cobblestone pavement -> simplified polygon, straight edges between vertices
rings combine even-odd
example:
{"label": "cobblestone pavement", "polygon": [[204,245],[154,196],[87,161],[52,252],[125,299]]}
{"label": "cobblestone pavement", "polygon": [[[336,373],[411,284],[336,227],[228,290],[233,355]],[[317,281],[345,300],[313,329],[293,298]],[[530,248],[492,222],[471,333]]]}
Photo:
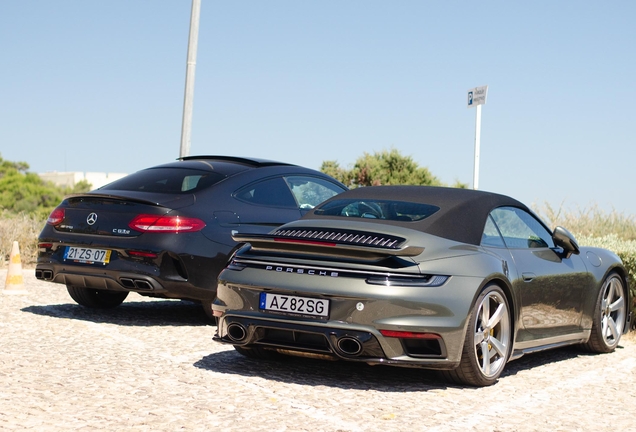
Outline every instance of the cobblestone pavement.
{"label": "cobblestone pavement", "polygon": [[[529,355],[510,363],[500,381],[492,387],[476,389],[448,385],[430,371],[301,359],[273,362],[259,362],[244,358],[230,348],[211,341],[215,327],[209,324],[200,306],[185,302],[148,299],[132,294],[121,307],[108,311],[87,310],[73,303],[63,286],[35,280],[32,270],[24,270],[26,295],[0,293],[0,430],[77,431],[111,430],[146,431],[399,431],[411,430],[452,431],[620,431],[635,430],[636,337],[626,337],[614,354],[592,356],[570,348]],[[0,270],[0,289],[4,288],[6,270]]]}

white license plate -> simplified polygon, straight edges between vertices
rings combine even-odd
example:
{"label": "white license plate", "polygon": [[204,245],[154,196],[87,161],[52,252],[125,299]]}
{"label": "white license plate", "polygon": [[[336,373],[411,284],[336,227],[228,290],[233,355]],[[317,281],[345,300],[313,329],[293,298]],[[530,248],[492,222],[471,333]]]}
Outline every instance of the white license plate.
{"label": "white license plate", "polygon": [[90,264],[108,264],[111,256],[111,250],[88,248],[74,247],[68,246],[64,254],[64,260]]}
{"label": "white license plate", "polygon": [[286,295],[276,294],[260,292],[260,309],[268,311],[273,311],[312,316],[321,317],[328,317],[329,311],[329,300]]}

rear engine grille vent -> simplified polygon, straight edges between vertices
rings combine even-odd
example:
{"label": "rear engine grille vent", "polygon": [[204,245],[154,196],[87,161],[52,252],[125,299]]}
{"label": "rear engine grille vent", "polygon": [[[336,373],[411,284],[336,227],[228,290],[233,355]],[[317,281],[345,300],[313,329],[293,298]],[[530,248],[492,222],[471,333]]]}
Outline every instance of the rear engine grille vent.
{"label": "rear engine grille vent", "polygon": [[356,231],[342,230],[335,230],[313,229],[299,228],[301,229],[283,229],[275,231],[272,235],[281,238],[304,240],[319,242],[345,244],[368,246],[380,248],[393,249],[398,249],[405,239],[401,237]]}

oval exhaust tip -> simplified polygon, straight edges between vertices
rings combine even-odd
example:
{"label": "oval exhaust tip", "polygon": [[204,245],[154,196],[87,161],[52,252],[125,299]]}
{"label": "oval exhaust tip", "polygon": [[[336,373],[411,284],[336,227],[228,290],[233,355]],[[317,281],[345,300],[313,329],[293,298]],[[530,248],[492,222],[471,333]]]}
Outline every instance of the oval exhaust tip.
{"label": "oval exhaust tip", "polygon": [[246,329],[240,324],[236,323],[232,323],[228,325],[227,333],[228,337],[235,342],[239,342],[243,341],[246,337],[247,333]]}
{"label": "oval exhaust tip", "polygon": [[347,355],[354,356],[359,355],[362,351],[362,346],[361,342],[357,339],[353,337],[348,336],[344,336],[337,340],[337,346],[340,352]]}

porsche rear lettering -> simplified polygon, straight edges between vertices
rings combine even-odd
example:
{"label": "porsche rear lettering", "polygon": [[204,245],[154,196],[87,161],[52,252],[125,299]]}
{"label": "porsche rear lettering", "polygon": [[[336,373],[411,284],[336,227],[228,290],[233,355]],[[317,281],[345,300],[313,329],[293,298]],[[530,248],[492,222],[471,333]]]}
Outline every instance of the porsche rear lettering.
{"label": "porsche rear lettering", "polygon": [[269,271],[273,271],[285,273],[300,274],[315,275],[319,276],[338,277],[339,273],[334,271],[330,271],[310,269],[289,267],[265,265],[265,270]]}

